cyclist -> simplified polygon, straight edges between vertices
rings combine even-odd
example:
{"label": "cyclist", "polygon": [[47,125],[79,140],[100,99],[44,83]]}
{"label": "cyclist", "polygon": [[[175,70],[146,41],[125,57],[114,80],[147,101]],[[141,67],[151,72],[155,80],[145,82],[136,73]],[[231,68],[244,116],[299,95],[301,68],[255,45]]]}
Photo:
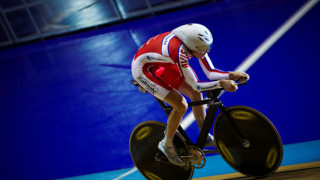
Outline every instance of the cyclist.
{"label": "cyclist", "polygon": [[[237,91],[237,86],[234,80],[242,82],[249,79],[249,75],[243,72],[225,72],[214,68],[210,59],[207,53],[209,52],[213,41],[211,33],[205,26],[193,23],[180,26],[169,32],[163,33],[149,39],[136,53],[132,63],[132,72],[133,78],[137,81],[140,86],[157,98],[162,100],[174,107],[167,120],[167,127],[164,139],[158,143],[158,147],[167,157],[171,163],[181,166],[185,165],[177,153],[173,143],[173,138],[181,120],[187,109],[188,105],[186,99],[180,93],[184,94],[192,101],[199,101],[203,99],[201,91],[219,88],[221,87],[230,92]],[[189,60],[193,57],[197,57],[203,70],[210,82],[199,82],[195,73],[189,64]],[[200,130],[201,130],[206,112],[204,106],[194,106],[192,110]],[[212,135],[208,134],[206,146],[214,146],[214,140]]]}

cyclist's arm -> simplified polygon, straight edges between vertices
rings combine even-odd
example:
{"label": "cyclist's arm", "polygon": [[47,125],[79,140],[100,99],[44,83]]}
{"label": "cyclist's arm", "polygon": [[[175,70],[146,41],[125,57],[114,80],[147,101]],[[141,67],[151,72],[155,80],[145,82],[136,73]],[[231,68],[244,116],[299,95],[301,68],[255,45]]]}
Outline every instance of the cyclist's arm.
{"label": "cyclist's arm", "polygon": [[215,89],[221,87],[219,81],[203,82],[198,82],[198,81],[194,72],[190,66],[188,61],[189,61],[188,57],[185,52],[183,45],[179,48],[178,62],[179,61],[178,65],[180,70],[187,81],[194,89],[201,92],[202,91]]}
{"label": "cyclist's arm", "polygon": [[213,80],[229,79],[229,72],[225,72],[215,68],[212,63],[210,58],[209,58],[208,54],[205,54],[205,57],[203,59],[199,59],[199,62],[202,68],[204,73],[205,73],[208,79]]}

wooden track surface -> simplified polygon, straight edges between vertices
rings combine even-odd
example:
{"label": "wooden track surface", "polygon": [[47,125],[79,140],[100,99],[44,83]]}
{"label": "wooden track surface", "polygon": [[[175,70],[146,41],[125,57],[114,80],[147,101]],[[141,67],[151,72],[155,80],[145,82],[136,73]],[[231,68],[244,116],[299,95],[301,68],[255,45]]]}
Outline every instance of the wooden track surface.
{"label": "wooden track surface", "polygon": [[[319,162],[315,162],[302,164],[293,165],[280,167],[275,173],[267,177],[263,178],[259,178],[259,180],[261,179],[266,180],[283,180],[287,179],[294,180],[315,180],[320,179],[320,160]],[[244,180],[255,179],[257,178],[247,177],[239,173],[232,173],[230,174],[220,175],[193,179],[196,180],[226,180],[230,179],[235,180],[235,179],[240,180]]]}

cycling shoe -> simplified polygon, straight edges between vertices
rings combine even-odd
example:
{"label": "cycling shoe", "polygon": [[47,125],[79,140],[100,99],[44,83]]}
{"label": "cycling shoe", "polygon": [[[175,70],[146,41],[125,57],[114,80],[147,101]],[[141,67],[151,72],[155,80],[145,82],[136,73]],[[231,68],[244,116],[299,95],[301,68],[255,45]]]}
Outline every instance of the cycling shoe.
{"label": "cycling shoe", "polygon": [[164,153],[170,162],[178,166],[184,166],[186,162],[182,161],[177,152],[175,149],[174,145],[172,146],[167,146],[165,145],[165,141],[163,140],[159,142],[158,147],[160,151]]}

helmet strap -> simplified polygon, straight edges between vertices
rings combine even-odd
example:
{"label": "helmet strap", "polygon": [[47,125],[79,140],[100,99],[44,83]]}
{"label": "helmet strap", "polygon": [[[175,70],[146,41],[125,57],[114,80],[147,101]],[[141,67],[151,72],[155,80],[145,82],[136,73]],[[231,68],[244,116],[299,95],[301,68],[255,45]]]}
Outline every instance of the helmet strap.
{"label": "helmet strap", "polygon": [[185,45],[187,52],[187,53],[191,54],[194,58],[193,52],[192,54],[193,50],[190,49],[186,46]]}
{"label": "helmet strap", "polygon": [[189,50],[190,54],[194,57],[196,56],[193,54],[193,50]]}

